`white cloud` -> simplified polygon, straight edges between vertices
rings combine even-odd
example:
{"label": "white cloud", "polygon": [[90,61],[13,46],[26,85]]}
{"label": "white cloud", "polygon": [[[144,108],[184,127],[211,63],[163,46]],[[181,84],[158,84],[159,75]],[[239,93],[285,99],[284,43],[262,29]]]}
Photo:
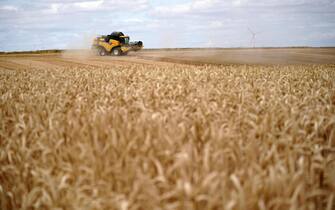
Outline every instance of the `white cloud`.
{"label": "white cloud", "polygon": [[42,12],[46,14],[58,14],[64,12],[70,12],[74,13],[80,11],[87,11],[91,10],[92,11],[96,10],[101,9],[104,2],[103,0],[99,0],[95,1],[77,1],[73,2],[69,1],[70,2],[64,2],[56,1],[55,3],[51,3],[49,7],[48,8],[43,10]]}
{"label": "white cloud", "polygon": [[161,15],[165,16],[166,15],[183,14],[188,13],[191,9],[190,5],[188,4],[179,4],[181,5],[169,6],[159,6],[154,8],[152,14],[161,16]]}
{"label": "white cloud", "polygon": [[244,0],[234,0],[232,3],[233,6],[238,7],[246,4],[248,2]]}
{"label": "white cloud", "polygon": [[74,3],[74,6],[87,10],[94,10],[99,8],[103,5],[104,1],[103,0],[99,0],[97,1],[88,1],[78,2]]}
{"label": "white cloud", "polygon": [[212,21],[214,22],[210,22],[209,27],[210,28],[216,29],[221,28],[225,25],[224,24],[222,21]]}
{"label": "white cloud", "polygon": [[[37,3],[37,1],[32,4],[33,5],[24,11],[27,12],[32,12],[36,13],[41,12],[44,14],[57,14],[68,13],[77,14],[75,13],[80,12],[87,11],[85,12],[105,11],[109,11],[114,13],[137,11],[142,11],[148,8],[149,4],[147,0],[137,0],[129,1],[111,0],[107,1],[103,0],[71,0],[67,1],[63,0],[51,0],[49,4],[43,3]],[[36,5],[36,7],[33,6]]]}
{"label": "white cloud", "polygon": [[214,6],[220,1],[217,0],[194,0],[191,5],[192,8],[195,9],[205,9],[210,8]]}
{"label": "white cloud", "polygon": [[1,6],[0,9],[1,10],[10,12],[14,12],[18,11],[18,8],[14,6],[8,5],[3,5],[5,6]]}
{"label": "white cloud", "polygon": [[195,0],[185,3],[177,4],[173,5],[161,6],[154,7],[151,13],[152,14],[158,16],[163,16],[182,15],[200,12],[209,9],[214,8],[221,1],[217,0]]}
{"label": "white cloud", "polygon": [[58,4],[54,3],[56,4],[51,4],[49,9],[46,10],[46,13],[57,14],[58,13],[61,6],[62,5]]}

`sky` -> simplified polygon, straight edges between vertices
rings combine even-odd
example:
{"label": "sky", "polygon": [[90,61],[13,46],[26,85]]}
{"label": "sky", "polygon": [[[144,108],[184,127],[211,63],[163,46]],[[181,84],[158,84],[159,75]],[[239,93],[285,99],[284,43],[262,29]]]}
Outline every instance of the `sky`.
{"label": "sky", "polygon": [[50,49],[89,48],[93,36],[108,34],[114,31],[121,31],[130,36],[133,41],[139,40],[143,41],[146,48],[206,47],[274,47],[297,46],[312,46],[316,47],[335,46],[335,0],[178,0],[63,0],[0,0],[0,51],[16,51]]}

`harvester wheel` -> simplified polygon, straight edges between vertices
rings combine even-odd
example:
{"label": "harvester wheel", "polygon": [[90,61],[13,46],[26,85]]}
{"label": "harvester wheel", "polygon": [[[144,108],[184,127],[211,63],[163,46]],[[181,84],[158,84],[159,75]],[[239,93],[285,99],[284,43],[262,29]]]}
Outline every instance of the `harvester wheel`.
{"label": "harvester wheel", "polygon": [[122,52],[120,47],[116,47],[112,49],[112,55],[116,56],[120,56],[122,53]]}
{"label": "harvester wheel", "polygon": [[102,56],[106,56],[107,55],[107,51],[103,48],[102,47],[98,48],[98,55]]}

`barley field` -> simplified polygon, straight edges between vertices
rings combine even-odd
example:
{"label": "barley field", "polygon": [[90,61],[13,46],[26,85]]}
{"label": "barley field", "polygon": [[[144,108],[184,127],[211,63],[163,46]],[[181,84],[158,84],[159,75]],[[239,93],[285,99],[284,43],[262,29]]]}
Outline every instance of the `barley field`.
{"label": "barley field", "polygon": [[30,63],[7,58],[6,62],[0,59],[0,163],[0,209],[102,210],[272,210],[335,210],[335,65],[189,65],[148,61],[128,63],[122,60],[116,65],[100,65],[99,61],[95,61],[95,65],[71,63],[55,59],[42,66],[43,58]]}

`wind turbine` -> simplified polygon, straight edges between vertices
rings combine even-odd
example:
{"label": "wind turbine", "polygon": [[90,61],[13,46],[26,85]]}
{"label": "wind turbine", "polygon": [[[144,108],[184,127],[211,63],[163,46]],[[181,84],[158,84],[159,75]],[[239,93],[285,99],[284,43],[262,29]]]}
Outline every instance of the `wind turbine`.
{"label": "wind turbine", "polygon": [[248,27],[248,29],[252,36],[251,41],[251,43],[253,47],[254,49],[255,47],[256,33],[253,31]]}

